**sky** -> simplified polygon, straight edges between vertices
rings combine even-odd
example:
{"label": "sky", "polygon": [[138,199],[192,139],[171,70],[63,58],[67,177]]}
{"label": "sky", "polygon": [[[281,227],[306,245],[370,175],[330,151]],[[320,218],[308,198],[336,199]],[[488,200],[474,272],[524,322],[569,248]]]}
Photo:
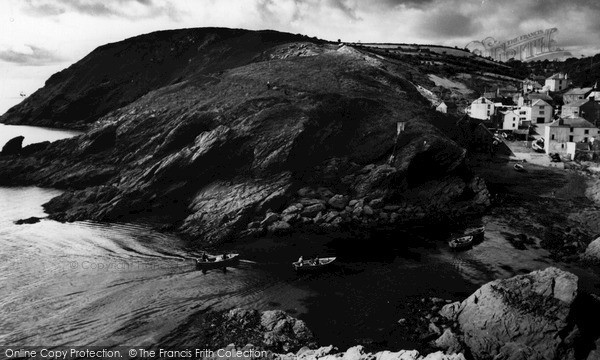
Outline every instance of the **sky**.
{"label": "sky", "polygon": [[30,94],[43,85],[49,76],[77,61],[98,46],[133,36],[158,30],[210,26],[255,29],[271,29],[314,36],[325,39],[347,41],[437,44],[463,47],[472,40],[481,40],[490,36],[501,41],[541,29],[558,27],[557,45],[577,56],[600,53],[600,1],[596,0],[154,0],[0,0],[0,114],[21,100],[20,92]]}

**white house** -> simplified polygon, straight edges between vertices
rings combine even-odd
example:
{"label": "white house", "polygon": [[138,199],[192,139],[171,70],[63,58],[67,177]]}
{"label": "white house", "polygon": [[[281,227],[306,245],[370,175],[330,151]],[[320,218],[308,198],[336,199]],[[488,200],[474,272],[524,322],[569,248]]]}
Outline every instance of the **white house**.
{"label": "white house", "polygon": [[502,129],[505,130],[514,130],[519,128],[520,122],[520,115],[514,110],[510,110],[508,111],[500,113],[502,114]]}
{"label": "white house", "polygon": [[533,123],[539,124],[544,123],[550,123],[552,120],[553,111],[553,107],[547,102],[541,99],[534,100],[530,108],[529,120]]}
{"label": "white house", "polygon": [[446,102],[442,101],[436,108],[436,111],[448,114],[455,114],[457,109],[457,107],[455,103],[451,102]]}
{"label": "white house", "polygon": [[571,82],[567,74],[557,73],[546,79],[544,88],[552,92],[556,92],[561,91],[566,89],[570,86]]}
{"label": "white house", "polygon": [[472,102],[466,109],[466,113],[472,118],[484,120],[489,120],[491,116],[495,114],[495,110],[496,106],[493,102],[484,97],[480,97]]}
{"label": "white house", "polygon": [[569,146],[572,147],[574,146],[567,143],[590,142],[592,137],[598,137],[600,130],[588,121],[580,117],[572,116],[556,120],[546,126],[544,136],[545,141],[544,144],[546,153],[559,153],[566,154]]}

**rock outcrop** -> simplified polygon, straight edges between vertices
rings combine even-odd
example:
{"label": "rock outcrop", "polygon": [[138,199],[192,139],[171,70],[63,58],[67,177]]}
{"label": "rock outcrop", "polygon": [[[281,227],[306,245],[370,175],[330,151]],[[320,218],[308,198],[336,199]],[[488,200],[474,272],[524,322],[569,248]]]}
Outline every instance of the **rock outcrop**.
{"label": "rock outcrop", "polygon": [[[493,281],[483,286],[461,303],[448,304],[440,311],[441,315],[459,324],[460,340],[469,350],[474,359],[521,359],[526,360],[575,359],[575,342],[579,334],[574,318],[575,302],[577,294],[577,276],[555,268],[548,268],[542,271],[535,271],[529,274],[516,276],[509,279]],[[455,341],[449,340],[448,345],[456,346]],[[454,335],[445,334],[446,340]]]}
{"label": "rock outcrop", "polygon": [[287,353],[291,351],[297,351],[303,347],[317,347],[312,333],[306,326],[304,322],[293,317],[280,310],[260,311],[249,309],[236,308],[225,312],[213,313],[205,316],[200,331],[198,341],[206,348],[216,348],[223,347],[231,343],[235,346],[241,347],[249,343],[261,349],[274,352]]}
{"label": "rock outcrop", "polygon": [[20,153],[22,149],[22,143],[25,137],[21,136],[17,136],[17,137],[10,139],[2,148],[2,152],[1,150],[0,155],[16,155]]}

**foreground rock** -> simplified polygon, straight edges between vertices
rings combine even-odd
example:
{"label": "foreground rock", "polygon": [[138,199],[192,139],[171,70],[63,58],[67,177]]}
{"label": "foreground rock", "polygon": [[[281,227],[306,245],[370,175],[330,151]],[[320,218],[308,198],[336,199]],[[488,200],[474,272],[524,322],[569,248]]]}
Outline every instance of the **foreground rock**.
{"label": "foreground rock", "polygon": [[584,254],[582,256],[582,260],[583,260],[588,263],[596,265],[600,265],[600,238],[597,238],[588,245],[586,249]]}
{"label": "foreground rock", "polygon": [[[439,313],[443,316],[458,323],[461,341],[468,348],[474,359],[550,360],[575,359],[575,343],[580,331],[575,324],[574,313],[575,309],[574,302],[577,295],[577,276],[553,267],[545,270],[538,271],[504,280],[493,281],[483,286],[463,302],[446,305]],[[451,337],[445,333],[446,338]]]}
{"label": "foreground rock", "polygon": [[260,349],[276,352],[285,352],[296,351],[305,346],[315,347],[316,345],[312,332],[308,329],[303,321],[294,318],[279,310],[260,312],[256,310],[236,308],[227,312],[211,314],[206,317],[200,333],[199,343],[208,348],[220,348],[232,343],[236,346],[241,347],[247,344],[252,344]]}

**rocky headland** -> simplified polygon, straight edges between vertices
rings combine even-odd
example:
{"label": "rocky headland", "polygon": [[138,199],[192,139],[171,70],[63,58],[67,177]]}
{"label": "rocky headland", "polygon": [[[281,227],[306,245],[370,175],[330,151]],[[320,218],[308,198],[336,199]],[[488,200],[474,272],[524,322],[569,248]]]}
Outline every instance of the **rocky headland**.
{"label": "rocky headland", "polygon": [[[445,116],[433,111],[409,80],[415,70],[400,61],[370,54],[348,46],[328,43],[290,34],[221,29],[189,29],[148,34],[98,48],[73,66],[51,77],[44,87],[1,117],[0,122],[87,128],[85,135],[60,141],[19,147],[15,143],[0,158],[0,185],[34,185],[65,189],[65,193],[44,205],[51,218],[64,221],[84,220],[113,221],[151,220],[207,246],[245,234],[276,233],[308,225],[324,230],[347,227],[385,225],[392,229],[414,223],[454,222],[468,214],[479,213],[490,204],[485,182],[473,175],[465,163],[466,151],[428,121]],[[157,44],[141,58],[138,50],[150,43]],[[398,122],[404,123],[404,130],[397,136]],[[122,60],[123,66],[109,66]]]}

